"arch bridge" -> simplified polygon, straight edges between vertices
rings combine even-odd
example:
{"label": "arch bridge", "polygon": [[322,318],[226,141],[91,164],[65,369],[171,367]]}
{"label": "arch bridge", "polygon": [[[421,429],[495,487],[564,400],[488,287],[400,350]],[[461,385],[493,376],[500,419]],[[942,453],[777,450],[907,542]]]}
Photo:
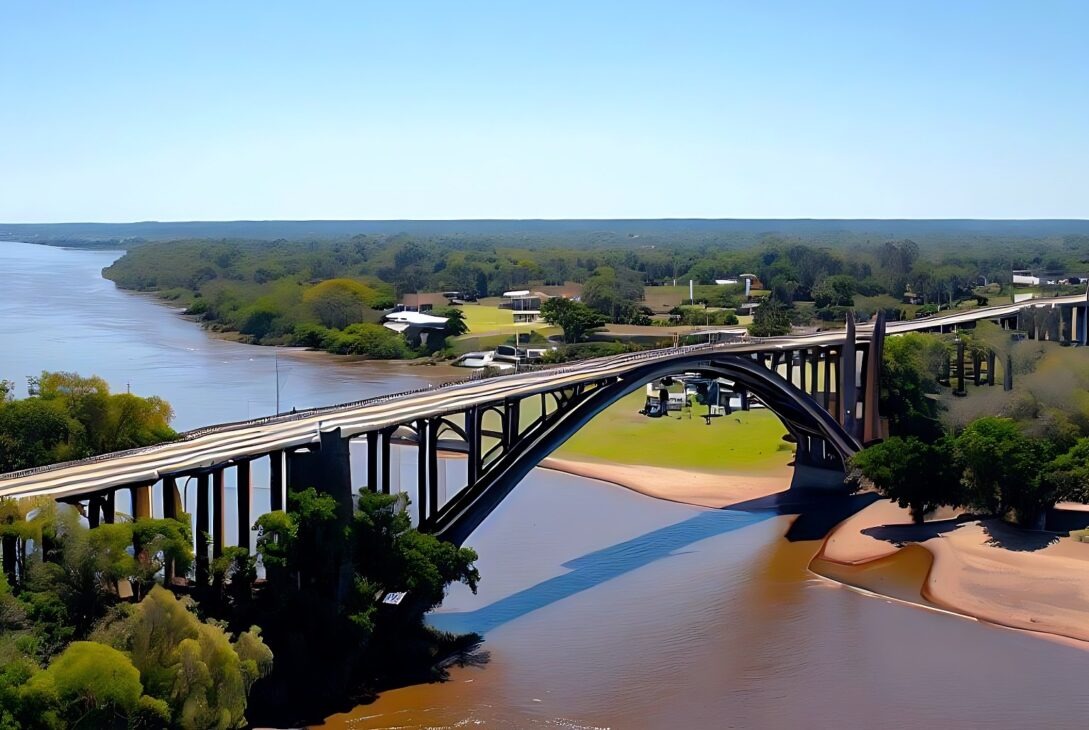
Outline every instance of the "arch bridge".
{"label": "arch bridge", "polygon": [[[475,377],[463,382],[291,414],[198,429],[168,443],[0,475],[0,497],[48,496],[78,506],[92,526],[116,519],[116,493],[127,490],[133,516],[179,516],[185,509],[177,484],[181,478],[196,481],[197,580],[206,582],[211,558],[221,555],[226,544],[228,511],[232,506],[240,545],[250,549],[253,516],[251,466],[256,459],[269,459],[270,509],[283,509],[287,488],[319,487],[336,497],[342,517],[353,510],[350,440],[366,442],[365,482],[368,489],[388,493],[394,490],[392,449],[395,443],[418,448],[415,490],[411,490],[419,528],[460,545],[535,465],[610,404],[663,375],[695,374],[726,379],[746,398],[753,395],[779,416],[797,444],[795,484],[842,484],[845,462],[864,444],[881,438],[882,426],[877,406],[884,335],[915,331],[951,331],[987,319],[1035,338],[1087,344],[1089,299],[1079,296],[970,310],[950,316],[887,324],[881,315],[872,323],[839,331],[761,339],[740,337],[731,341],[639,352],[495,377]],[[440,486],[439,452],[463,452],[467,463],[465,484],[450,493]],[[226,474],[233,469],[237,503],[226,504]],[[961,389],[965,375],[964,348],[958,348],[957,372]],[[991,355],[986,367],[987,385],[995,384],[996,363]],[[7,569],[15,551],[5,544],[2,558]],[[973,368],[979,385],[982,362]],[[210,555],[201,533],[210,535]]]}

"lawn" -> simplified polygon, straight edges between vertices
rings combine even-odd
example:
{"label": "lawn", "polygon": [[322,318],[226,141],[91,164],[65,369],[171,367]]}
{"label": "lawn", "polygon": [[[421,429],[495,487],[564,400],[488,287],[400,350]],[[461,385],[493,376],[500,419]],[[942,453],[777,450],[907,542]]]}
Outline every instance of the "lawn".
{"label": "lawn", "polygon": [[781,439],[786,432],[779,418],[765,408],[714,418],[708,426],[701,414],[706,413],[706,406],[698,406],[660,418],[649,418],[638,413],[645,401],[645,391],[641,389],[614,404],[579,431],[555,453],[556,457],[706,471],[737,471],[755,473],[777,468],[792,460],[792,447]]}

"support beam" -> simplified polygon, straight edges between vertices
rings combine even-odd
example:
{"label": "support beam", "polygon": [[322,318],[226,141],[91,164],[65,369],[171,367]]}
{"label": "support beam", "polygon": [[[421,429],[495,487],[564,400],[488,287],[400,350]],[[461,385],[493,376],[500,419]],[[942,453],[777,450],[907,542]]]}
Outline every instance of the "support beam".
{"label": "support beam", "polygon": [[883,350],[885,335],[885,314],[883,310],[878,312],[868,350],[866,374],[866,387],[863,398],[864,406],[864,418],[863,443],[871,443],[883,438],[883,433],[879,407],[881,374],[883,363]]}
{"label": "support beam", "polygon": [[133,520],[150,518],[153,516],[152,511],[152,484],[130,487],[130,496],[132,516]]}
{"label": "support beam", "polygon": [[378,473],[379,443],[380,433],[376,431],[371,431],[366,434],[367,444],[367,487],[371,492],[379,492]]}
{"label": "support beam", "polygon": [[825,366],[823,396],[823,406],[825,410],[831,412],[831,399],[832,387],[835,365],[838,360],[836,351],[829,349],[825,351]]}
{"label": "support beam", "polygon": [[195,570],[196,582],[199,587],[204,587],[208,585],[210,573],[210,565],[207,540],[209,535],[210,516],[209,511],[209,476],[205,473],[197,476],[196,483],[195,552]]}
{"label": "support beam", "polygon": [[214,559],[222,556],[226,540],[225,489],[225,469],[221,468],[213,472],[212,479],[213,486],[212,491],[213,510],[212,543],[212,553]]}
{"label": "support beam", "polygon": [[380,438],[381,460],[381,493],[386,494],[391,494],[391,441],[393,432],[393,428],[388,428],[381,431]]}
{"label": "support beam", "polygon": [[965,385],[965,345],[964,340],[958,337],[956,341],[956,362],[957,384],[954,394],[962,396],[966,394]]}
{"label": "support beam", "polygon": [[845,343],[840,353],[839,366],[839,383],[837,399],[838,403],[838,420],[846,432],[852,435],[856,433],[855,424],[857,400],[856,387],[856,334],[853,313],[848,313]]}
{"label": "support beam", "polygon": [[101,522],[102,508],[102,497],[99,495],[91,495],[88,500],[86,511],[86,517],[88,521],[89,528],[93,529],[99,526]]}
{"label": "support beam", "polygon": [[354,575],[352,551],[344,536],[352,518],[354,503],[352,492],[349,441],[342,437],[340,429],[320,432],[320,441],[317,449],[292,452],[288,454],[287,475],[289,492],[296,492],[312,487],[319,493],[332,497],[336,504],[336,519],[315,529],[314,541],[321,560],[315,565],[306,566],[314,579],[310,591],[319,606],[324,601],[340,604],[354,587]]}
{"label": "support beam", "polygon": [[1073,328],[1074,310],[1073,306],[1063,306],[1060,308],[1061,330],[1061,341],[1065,343],[1069,343],[1073,341]]}
{"label": "support beam", "polygon": [[973,383],[977,388],[981,383],[981,378],[982,356],[978,351],[972,351],[973,377]]}
{"label": "support beam", "polygon": [[1004,378],[1003,387],[1006,392],[1012,391],[1013,387],[1013,378],[1012,355],[1007,354],[1004,369]]}
{"label": "support beam", "polygon": [[429,427],[427,419],[421,419],[416,422],[418,448],[417,457],[418,468],[417,473],[418,477],[417,490],[417,505],[419,524],[422,525],[427,519],[429,513],[427,484],[428,468],[428,433]]}
{"label": "support beam", "polygon": [[162,481],[163,515],[165,518],[176,519],[185,512],[185,506],[182,502],[176,478],[172,476],[165,476]]}
{"label": "support beam", "polygon": [[478,406],[470,406],[465,413],[465,427],[468,444],[468,458],[467,481],[469,486],[474,484],[479,480],[482,459],[480,426],[481,420]]}
{"label": "support beam", "polygon": [[996,381],[995,377],[996,359],[996,353],[992,350],[988,350],[987,357],[987,386],[994,386]]}
{"label": "support beam", "polygon": [[284,487],[284,464],[285,456],[283,451],[278,450],[269,453],[270,465],[270,511],[285,510]]}
{"label": "support beam", "polygon": [[820,388],[819,381],[819,372],[820,348],[813,348],[810,352],[810,395],[815,398],[819,392]]}
{"label": "support beam", "polygon": [[237,495],[237,501],[236,510],[237,514],[238,546],[252,552],[251,535],[251,512],[252,494],[251,465],[249,460],[243,460],[236,465]]}
{"label": "support beam", "polygon": [[116,515],[116,491],[111,491],[102,495],[101,499],[102,519],[107,524],[114,524]]}
{"label": "support beam", "polygon": [[439,468],[438,449],[439,431],[441,427],[441,419],[437,417],[429,420],[428,429],[427,454],[428,464],[428,500],[431,510],[431,516],[436,515],[441,508],[439,502],[439,479],[440,473]]}

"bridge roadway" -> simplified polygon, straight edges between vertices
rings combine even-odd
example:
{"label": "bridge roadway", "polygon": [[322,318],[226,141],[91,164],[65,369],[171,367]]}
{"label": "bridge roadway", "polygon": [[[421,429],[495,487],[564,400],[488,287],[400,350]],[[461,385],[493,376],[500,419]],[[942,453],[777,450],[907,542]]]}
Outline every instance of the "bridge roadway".
{"label": "bridge roadway", "polygon": [[[846,335],[843,330],[803,335],[747,339],[737,342],[668,348],[595,359],[511,375],[480,378],[347,404],[318,408],[292,414],[208,427],[191,431],[167,443],[0,475],[0,497],[24,497],[48,495],[58,499],[75,498],[140,483],[152,484],[167,476],[193,472],[283,450],[296,449],[319,443],[321,433],[339,429],[345,438],[428,417],[457,412],[472,406],[531,396],[569,386],[620,377],[640,365],[698,354],[739,356],[844,344]],[[887,335],[948,328],[987,319],[997,320],[1016,316],[1024,307],[1078,306],[1080,318],[1089,310],[1086,294],[969,310],[951,315],[887,324]],[[873,325],[859,325],[857,339],[864,342]]]}

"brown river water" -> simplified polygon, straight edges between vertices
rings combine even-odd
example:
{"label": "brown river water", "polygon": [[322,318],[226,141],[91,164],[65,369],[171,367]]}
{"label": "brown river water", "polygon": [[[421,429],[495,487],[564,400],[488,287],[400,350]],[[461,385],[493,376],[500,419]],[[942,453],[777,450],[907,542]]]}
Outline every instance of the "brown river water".
{"label": "brown river water", "polygon": [[[1033,728],[1082,727],[1089,712],[1089,652],[1076,646],[846,589],[807,570],[820,542],[813,539],[843,514],[830,506],[802,507],[800,517],[771,510],[744,512],[705,509],[651,499],[608,484],[537,469],[472,536],[483,578],[477,596],[457,585],[431,620],[441,629],[479,631],[486,638],[473,666],[451,668],[449,681],[387,691],[377,701],[326,721],[334,728],[721,728],[928,727]],[[0,376],[18,380],[43,369],[65,369],[104,375],[114,388],[163,395],[176,406],[178,428],[268,414],[276,407],[272,351],[209,338],[196,326],[146,297],[120,292],[97,274],[117,253],[72,251],[0,242]],[[282,407],[320,405],[419,386],[438,373],[397,365],[334,363],[325,358],[280,353]],[[449,479],[457,480],[458,461],[448,459]],[[919,579],[905,567],[904,583]]]}

